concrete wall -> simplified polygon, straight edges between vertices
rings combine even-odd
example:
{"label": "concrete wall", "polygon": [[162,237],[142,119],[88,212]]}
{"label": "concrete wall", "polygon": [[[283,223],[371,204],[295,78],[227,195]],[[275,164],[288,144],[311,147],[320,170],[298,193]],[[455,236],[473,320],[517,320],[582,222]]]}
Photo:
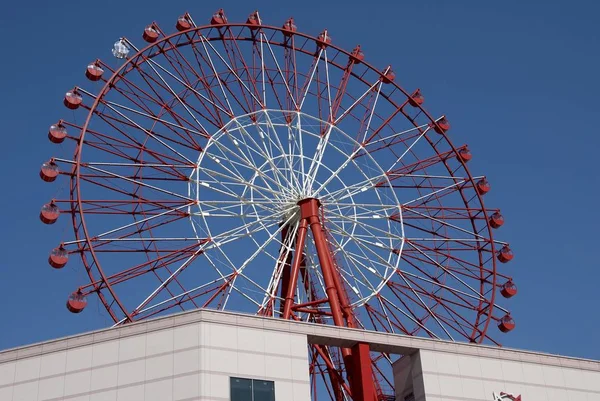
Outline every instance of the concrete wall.
{"label": "concrete wall", "polygon": [[[491,354],[485,356],[473,354],[469,355],[445,351],[421,350],[411,356],[412,381],[416,401],[494,401],[493,393],[506,392],[521,396],[522,401],[600,401],[600,373],[597,369],[597,363],[591,362],[586,367],[587,361],[573,358],[563,358],[542,354],[497,350],[495,355]],[[398,374],[398,381],[405,379]]]}
{"label": "concrete wall", "polygon": [[410,395],[414,396],[414,399],[423,399],[425,396],[425,391],[424,386],[419,352],[416,352],[411,355],[405,355],[393,364],[395,399],[399,401],[403,401],[411,398]]}
{"label": "concrete wall", "polygon": [[64,400],[79,401],[155,401],[200,400],[229,401],[229,376],[252,378],[275,381],[276,401],[306,401],[310,400],[306,335],[271,331],[216,322],[198,322],[175,327],[170,321],[164,328],[139,324],[127,328],[111,329],[15,350],[13,361],[9,352],[0,354],[0,401]]}
{"label": "concrete wall", "polygon": [[35,401],[39,400],[104,401],[184,401],[200,400],[229,401],[229,376],[275,381],[276,401],[308,401],[310,397],[306,343],[350,347],[359,342],[368,343],[372,350],[405,356],[394,365],[397,397],[400,401],[412,390],[416,401],[494,401],[491,393],[508,392],[522,395],[522,401],[600,401],[600,362],[533,352],[381,333],[207,310],[197,310],[128,325],[22,347],[0,352],[0,401]]}

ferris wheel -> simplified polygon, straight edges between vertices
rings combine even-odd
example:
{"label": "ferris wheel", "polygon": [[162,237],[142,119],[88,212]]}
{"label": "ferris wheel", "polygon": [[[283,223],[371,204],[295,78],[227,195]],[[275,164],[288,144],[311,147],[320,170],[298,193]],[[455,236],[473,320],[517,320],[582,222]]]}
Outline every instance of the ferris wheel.
{"label": "ferris wheel", "polygon": [[[64,104],[83,125],[61,119],[49,128],[50,142],[64,145],[73,152],[44,162],[39,176],[45,181],[69,180],[69,196],[50,200],[39,213],[43,224],[69,219],[75,232],[50,251],[49,264],[58,270],[79,257],[90,280],[71,293],[66,306],[74,314],[83,311],[89,296],[97,296],[117,325],[200,307],[246,312],[265,316],[448,340],[495,343],[491,327],[507,333],[516,326],[508,311],[497,303],[499,294],[508,299],[517,293],[516,286],[498,265],[514,258],[508,243],[494,239],[494,231],[505,223],[500,211],[484,207],[483,199],[492,187],[485,177],[472,174],[467,166],[473,156],[467,147],[452,144],[448,118],[431,116],[423,107],[425,98],[419,89],[408,91],[400,86],[391,66],[376,69],[367,62],[360,45],[349,52],[336,46],[327,29],[315,37],[300,32],[291,17],[280,27],[265,25],[256,11],[243,23],[231,23],[220,9],[205,26],[196,25],[189,13],[178,18],[173,33],[166,33],[154,22],[142,30],[143,46],[121,37],[114,45],[112,62],[94,61],[84,70],[90,84],[76,86],[65,93]],[[321,381],[333,400],[350,389],[339,371],[344,371],[344,351],[311,345],[311,380]],[[390,386],[388,355],[371,356],[376,386],[381,399]]]}

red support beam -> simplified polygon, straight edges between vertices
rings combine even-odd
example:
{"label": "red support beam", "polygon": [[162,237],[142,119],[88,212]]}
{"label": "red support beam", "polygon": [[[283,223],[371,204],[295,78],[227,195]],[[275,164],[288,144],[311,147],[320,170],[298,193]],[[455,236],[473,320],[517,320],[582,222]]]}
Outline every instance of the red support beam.
{"label": "red support beam", "polygon": [[[303,250],[305,237],[308,225],[310,226],[322,271],[328,301],[335,326],[342,327],[353,327],[353,321],[352,312],[342,286],[338,271],[335,267],[332,254],[327,242],[326,234],[319,215],[320,201],[313,198],[308,198],[299,202],[301,223],[297,241],[300,246],[296,246],[293,270],[297,263],[299,268],[299,260]],[[368,344],[360,343],[351,349],[345,348],[341,350],[352,392],[352,401],[376,401],[376,389],[372,371],[372,363]],[[286,304],[291,306],[293,299],[286,299]],[[294,279],[294,272],[291,277]]]}
{"label": "red support beam", "polygon": [[301,218],[307,220],[310,226],[322,270],[326,293],[329,301],[334,322],[336,326],[345,327],[346,325],[344,321],[340,300],[336,286],[334,275],[335,273],[331,261],[330,252],[321,225],[319,217],[319,211],[320,203],[317,199],[309,198],[299,202],[301,214]]}
{"label": "red support beam", "polygon": [[351,372],[352,381],[351,379],[350,384],[354,401],[376,401],[377,399],[373,378],[372,363],[370,356],[370,349],[368,344],[364,343],[358,343],[352,347],[352,358],[353,362],[349,368]]}
{"label": "red support beam", "polygon": [[308,222],[304,219],[302,219],[296,235],[296,242],[294,256],[291,267],[290,282],[285,295],[285,302],[283,310],[283,319],[289,319],[291,315],[291,312],[294,299],[294,294],[297,284],[298,277],[303,256],[303,252],[308,226]]}

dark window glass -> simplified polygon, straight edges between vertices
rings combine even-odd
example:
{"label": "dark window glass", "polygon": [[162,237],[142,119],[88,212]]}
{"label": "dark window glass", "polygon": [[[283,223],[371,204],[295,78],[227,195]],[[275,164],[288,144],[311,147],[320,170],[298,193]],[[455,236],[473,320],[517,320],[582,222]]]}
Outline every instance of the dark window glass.
{"label": "dark window glass", "polygon": [[271,381],[253,380],[253,387],[254,401],[275,401],[274,388],[274,382]]}
{"label": "dark window glass", "polygon": [[230,401],[275,401],[274,388],[274,382],[272,381],[256,380],[231,377],[230,380]]}
{"label": "dark window glass", "polygon": [[231,377],[230,380],[230,396],[231,401],[253,401],[252,394],[252,380],[250,379],[237,378]]}

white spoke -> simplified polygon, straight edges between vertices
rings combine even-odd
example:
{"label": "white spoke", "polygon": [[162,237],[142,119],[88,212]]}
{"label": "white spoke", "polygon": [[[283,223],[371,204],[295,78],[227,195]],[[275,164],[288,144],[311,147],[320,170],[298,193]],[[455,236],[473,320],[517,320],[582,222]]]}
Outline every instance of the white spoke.
{"label": "white spoke", "polygon": [[[452,176],[440,176],[436,175],[416,174],[411,174],[395,173],[391,172],[389,174],[392,179],[405,178],[413,178],[436,179],[440,179],[455,180],[453,181],[460,180],[465,180],[465,181],[469,179],[468,177]],[[476,176],[475,179],[477,178]]]}
{"label": "white spoke", "polygon": [[[146,242],[150,243],[155,242],[191,241],[196,242],[201,241],[205,241],[207,238],[195,237],[134,237],[130,238],[102,238],[92,239],[91,242],[96,242],[100,243],[105,242]],[[88,240],[85,239],[78,240],[62,242],[64,246],[68,245],[84,243]]]}
{"label": "white spoke", "polygon": [[353,110],[355,106],[361,102],[375,87],[381,84],[380,80],[372,85],[350,106],[333,122],[333,125],[337,125],[341,120]]}
{"label": "white spoke", "polygon": [[[291,136],[288,130],[288,143],[289,145],[287,157],[286,157],[283,144],[282,144],[277,131],[269,115],[265,112],[265,117],[268,122],[267,128],[270,129],[273,135],[267,135],[268,138],[271,144],[275,145],[280,150],[282,155],[284,155],[283,159],[287,162],[287,164],[290,174],[290,180],[286,182],[289,186],[289,188],[293,188],[297,190],[299,186],[297,178],[295,177],[292,158],[295,156],[292,151],[291,147],[293,142],[291,139],[292,135]],[[302,135],[299,131],[298,136]],[[275,140],[271,139],[275,137]]]}
{"label": "white spoke", "polygon": [[321,186],[314,193],[319,194],[333,179],[337,178],[339,174],[343,169],[347,167],[349,163],[353,161],[352,159],[362,150],[363,150],[362,146],[360,146],[350,155],[348,155],[345,161],[339,166],[337,170],[333,172],[327,180],[321,184]]}
{"label": "white spoke", "polygon": [[311,192],[310,189],[313,185],[316,179],[319,168],[321,165],[322,159],[327,147],[333,125],[329,125],[326,132],[320,136],[318,145],[317,146],[307,175],[307,184],[304,192]]}
{"label": "white spoke", "polygon": [[264,53],[264,45],[263,41],[264,35],[260,35],[260,50],[261,68],[261,72],[263,96],[263,104],[265,108],[267,107],[266,90],[265,68]]}
{"label": "white spoke", "polygon": [[[373,188],[378,183],[387,178],[385,174],[381,174],[373,177],[368,178],[358,183],[353,184],[346,187],[327,194],[324,198],[328,204],[330,201],[337,202],[347,199]],[[346,192],[342,197],[340,194]]]}
{"label": "white spoke", "polygon": [[428,124],[424,124],[419,126],[411,128],[407,130],[395,133],[386,137],[375,140],[372,140],[368,142],[365,146],[370,146],[381,142],[385,143],[393,139],[395,139],[406,134],[412,133],[415,131],[419,131],[424,128],[425,128],[429,125]]}
{"label": "white spoke", "polygon": [[326,80],[328,100],[328,106],[329,116],[332,116],[332,112],[331,93],[331,89],[329,71],[329,63],[326,49],[324,49],[323,52],[324,54],[325,64]]}
{"label": "white spoke", "polygon": [[[269,141],[269,146],[273,145],[278,146],[272,140],[269,133],[264,131],[260,125],[257,125],[257,129],[259,130],[259,136],[264,144],[262,148],[247,131],[240,124],[240,132],[244,133],[246,138],[253,142],[256,147],[255,151],[261,156],[262,156],[272,169],[275,176],[280,177],[285,181],[283,185],[277,178],[277,183],[281,190],[289,190],[290,183],[285,176],[273,162],[273,154],[269,154],[267,145],[264,141],[266,136]],[[283,147],[276,148],[285,159],[285,153]],[[256,167],[257,171],[259,169]]]}
{"label": "white spoke", "polygon": [[[331,212],[331,214],[348,222],[358,225],[366,231],[368,232],[363,235],[354,234],[354,237],[374,246],[377,246],[381,248],[386,248],[382,245],[377,245],[381,242],[373,242],[369,240],[370,238],[379,239],[386,239],[390,241],[393,239],[400,241],[404,240],[403,236],[391,233],[391,232],[384,229],[373,226],[362,221],[358,220],[353,217],[347,217]],[[342,235],[351,235],[351,233],[344,230],[336,230],[336,232]],[[378,237],[372,232],[370,230],[380,233],[381,237]],[[328,219],[327,221],[330,222],[336,221]],[[391,248],[388,250],[392,250]]]}
{"label": "white spoke", "polygon": [[[133,120],[126,116],[114,107],[109,104],[105,104],[107,107],[117,114],[125,119],[147,135],[186,161],[190,163],[194,163],[192,161],[169,145],[165,142],[159,138]],[[97,97],[90,93],[80,89],[81,92],[95,99]]]}
{"label": "white spoke", "polygon": [[413,244],[407,240],[407,244],[412,248],[428,259],[433,264],[438,267],[458,281],[466,287],[470,289],[473,293],[478,295],[479,296],[480,293],[461,279],[455,275],[455,274],[439,263]]}
{"label": "white spoke", "polygon": [[302,97],[302,99],[300,103],[299,109],[302,110],[303,105],[309,93],[310,87],[318,67],[319,61],[323,52],[323,49],[320,49],[316,57],[315,55],[314,67],[313,67],[307,82],[306,89]]}
{"label": "white spoke", "polygon": [[[207,40],[203,37],[201,33],[198,33],[200,40],[209,61],[210,66],[213,72],[215,77],[221,77],[217,71],[210,55],[206,46]],[[224,98],[228,106],[230,111],[228,114],[232,117],[234,114],[233,109],[228,98],[220,78],[216,78]]]}
{"label": "white spoke", "polygon": [[168,304],[168,303],[173,301],[190,295],[213,284],[217,283],[227,277],[222,278],[216,279],[196,287],[192,289],[171,297],[165,300],[147,307],[138,311],[136,315],[140,315],[146,312],[153,310],[162,305]]}
{"label": "white spoke", "polygon": [[410,152],[413,147],[418,143],[418,141],[426,135],[430,128],[428,126],[428,128],[424,130],[398,158],[388,169],[387,171],[388,173],[403,159],[406,154]]}
{"label": "white spoke", "polygon": [[280,234],[281,230],[292,220],[294,216],[290,216],[274,233],[270,235],[268,239],[245,261],[236,271],[241,272],[251,263],[254,258],[265,249],[268,244],[272,242],[275,237]]}
{"label": "white spoke", "polygon": [[[344,246],[340,245],[338,241],[334,238],[333,240],[337,246],[339,250],[343,250],[344,252],[340,252],[344,258],[346,258],[348,262],[352,262],[359,265],[381,280],[385,280],[385,277],[372,267],[360,261],[361,257],[348,250],[344,249]],[[360,268],[354,269],[362,276],[362,280],[357,278],[354,274],[350,274],[351,278],[368,288],[371,292],[375,292],[378,290],[375,285],[373,285]],[[343,278],[349,286],[353,287],[344,274]],[[365,257],[366,260],[373,264],[379,264]],[[366,297],[360,293],[360,289],[357,294],[363,299]],[[351,271],[352,265],[348,264],[347,269]],[[363,249],[359,246],[360,251],[364,254]],[[389,267],[387,266],[380,265],[384,268]]]}
{"label": "white spoke", "polygon": [[[413,274],[408,272],[404,270],[400,270],[401,274],[420,280],[432,285],[437,286],[441,288],[449,291],[453,293],[457,293],[477,301],[486,301],[485,297],[478,293],[477,296],[473,295],[457,289],[441,283],[437,281]],[[504,308],[497,304],[494,304],[494,308],[497,308],[501,310],[506,313],[508,313],[508,310]]]}
{"label": "white spoke", "polygon": [[435,237],[431,238],[406,238],[407,240],[412,241],[422,241],[426,242],[428,241],[439,242],[437,241],[446,242],[478,242],[476,243],[484,242],[488,242],[488,240],[475,238],[476,239],[470,238],[456,238],[438,237]]}
{"label": "white spoke", "polygon": [[296,130],[298,139],[301,174],[302,179],[300,183],[301,193],[303,196],[307,194],[306,193],[305,187],[307,179],[305,171],[305,161],[303,145],[303,132],[301,126],[301,116],[298,112],[296,119],[297,122],[296,126]]}
{"label": "white spoke", "polygon": [[377,89],[377,94],[376,92],[375,98],[368,120],[362,142],[366,142],[368,132],[369,132],[370,127],[371,123],[379,98],[383,82],[381,82]]}
{"label": "white spoke", "polygon": [[235,71],[227,62],[223,57],[212,44],[210,41],[206,41],[206,45],[207,43],[212,49],[221,61],[227,68],[231,74],[235,76],[235,77],[238,81],[243,87],[261,107],[264,107],[264,105],[247,86],[245,82],[239,77]]}
{"label": "white spoke", "polygon": [[[226,235],[223,233],[213,237],[209,245],[200,244],[199,249],[191,256],[165,280],[137,307],[134,310],[134,314],[160,291],[164,288],[185,268],[194,260],[197,255],[206,251],[214,247],[221,247],[225,242],[218,242],[214,240]],[[258,250],[262,251],[268,244],[273,237],[272,235],[271,238]],[[235,269],[235,273],[240,273],[247,263],[238,269]],[[259,251],[257,251],[251,258],[253,259]],[[246,225],[246,227],[255,223],[255,222]],[[281,230],[281,226],[276,232],[277,233]],[[231,242],[231,237],[230,239],[226,242]]]}
{"label": "white spoke", "polygon": [[440,327],[450,339],[450,340],[454,341],[454,339],[443,324],[442,324],[438,318],[422,299],[420,296],[414,289],[408,280],[399,272],[398,276],[399,275],[407,286],[408,286],[411,291],[417,298],[421,304],[427,311],[430,316],[435,320]]}
{"label": "white spoke", "polygon": [[266,44],[268,48],[274,62],[276,66],[277,70],[286,89],[290,99],[293,103],[296,110],[300,110],[293,95],[290,89],[283,73],[278,62],[274,52],[268,40],[265,35],[261,30],[260,36],[262,37],[261,42]]}
{"label": "white spoke", "polygon": [[391,307],[401,313],[415,324],[427,332],[432,337],[437,339],[441,339],[441,338],[425,326],[418,320],[400,308],[385,297],[381,296]]}
{"label": "white spoke", "polygon": [[295,242],[296,236],[299,226],[299,222],[296,222],[286,237],[281,243],[281,246],[284,247],[285,251],[276,261],[275,267],[271,276],[269,283],[267,287],[269,290],[265,295],[261,304],[261,310],[265,308],[268,302],[276,298],[277,297],[276,292],[278,288],[278,284],[281,278],[285,264],[285,262],[292,251]]}
{"label": "white spoke", "polygon": [[[204,184],[215,184],[220,185],[226,189],[233,197],[240,198],[238,194],[224,184],[237,185],[253,189],[265,197],[264,193],[268,193],[274,196],[278,196],[278,192],[269,187],[262,187],[250,182],[242,177],[234,173],[229,169],[223,166],[220,162],[219,166],[227,171],[223,173],[207,168],[203,168],[203,172],[214,178],[215,176],[234,181],[228,182],[215,179],[212,181],[205,179],[199,180],[199,185],[207,186]],[[228,163],[235,168],[234,163],[230,159]],[[210,189],[216,189],[209,185]],[[230,175],[226,174],[228,171]]]}
{"label": "white spoke", "polygon": [[147,222],[169,214],[171,214],[175,211],[181,210],[181,209],[189,207],[193,203],[190,203],[173,209],[142,219],[129,224],[125,225],[119,227],[102,233],[94,236],[95,239],[99,239],[114,233],[125,229],[131,227],[141,224],[143,224]]}
{"label": "white spoke", "polygon": [[176,277],[179,272],[185,268],[195,259],[197,255],[204,251],[203,245],[200,245],[199,249],[195,251],[193,255],[186,259],[184,263],[179,267],[165,280],[141,303],[132,311],[132,314],[137,314],[139,310],[147,304],[150,300],[154,298],[156,294],[164,288]]}
{"label": "white spoke", "polygon": [[[182,100],[179,96],[171,87],[160,73],[156,69],[154,66],[155,62],[151,59],[148,59],[151,61],[146,65],[149,65],[152,70],[156,75],[168,89],[171,94],[186,111],[188,114],[198,125],[204,132],[209,132],[205,128],[200,122],[194,114]],[[134,49],[136,47],[130,42],[128,42]],[[140,72],[141,75],[141,69]]]}
{"label": "white spoke", "polygon": [[186,132],[192,133],[201,137],[206,138],[207,134],[195,130],[190,128],[186,128],[182,126],[165,120],[153,115],[148,114],[139,110],[134,109],[120,104],[112,101],[103,100],[103,104],[114,106],[119,108],[141,116],[145,117],[154,121],[160,122],[165,125],[183,130]]}
{"label": "white spoke", "polygon": [[193,202],[194,200],[188,197],[166,190],[157,187],[152,185],[147,184],[138,180],[129,178],[109,171],[88,165],[86,168],[102,173],[115,178],[121,179],[125,181],[133,183],[140,186],[152,189],[156,191],[177,197],[183,199],[187,201]]}
{"label": "white spoke", "polygon": [[[245,164],[237,162],[223,154],[223,159],[217,158],[208,152],[204,152],[208,157],[223,169],[227,171],[221,172],[206,168],[202,172],[209,173],[208,175],[221,177],[225,179],[232,179],[231,176],[233,176],[235,181],[236,182],[252,188],[264,195],[263,192],[268,192],[277,197],[278,192],[269,185],[269,181],[277,187],[275,188],[280,188],[281,184],[264,173],[257,167],[251,164]],[[260,176],[264,181],[267,187],[262,187],[252,183],[243,177],[243,174],[239,171],[237,167],[248,169],[253,171],[255,177]],[[223,161],[230,165],[235,172],[235,173],[223,165]],[[228,171],[232,175],[226,174]],[[233,158],[238,155],[232,155]],[[204,180],[202,181],[209,182],[208,180]],[[214,183],[218,183],[216,180]]]}
{"label": "white spoke", "polygon": [[152,59],[148,59],[152,64],[160,69],[176,80],[188,90],[192,92],[203,100],[209,103],[214,107],[226,114],[230,113],[204,95],[199,92],[194,88],[190,86],[175,75]]}
{"label": "white spoke", "polygon": [[[196,166],[193,164],[188,165],[182,164],[167,164],[145,163],[121,163],[99,162],[85,162],[85,166],[98,166],[121,167],[144,168],[174,168],[172,169],[181,168],[193,168]],[[54,161],[69,164],[77,164],[76,161],[58,158],[54,158]]]}
{"label": "white spoke", "polygon": [[402,206],[405,206],[416,202],[425,199],[427,199],[437,194],[450,189],[453,189],[461,185],[465,184],[466,180],[461,180],[445,187],[430,193],[411,200],[403,203]]}

